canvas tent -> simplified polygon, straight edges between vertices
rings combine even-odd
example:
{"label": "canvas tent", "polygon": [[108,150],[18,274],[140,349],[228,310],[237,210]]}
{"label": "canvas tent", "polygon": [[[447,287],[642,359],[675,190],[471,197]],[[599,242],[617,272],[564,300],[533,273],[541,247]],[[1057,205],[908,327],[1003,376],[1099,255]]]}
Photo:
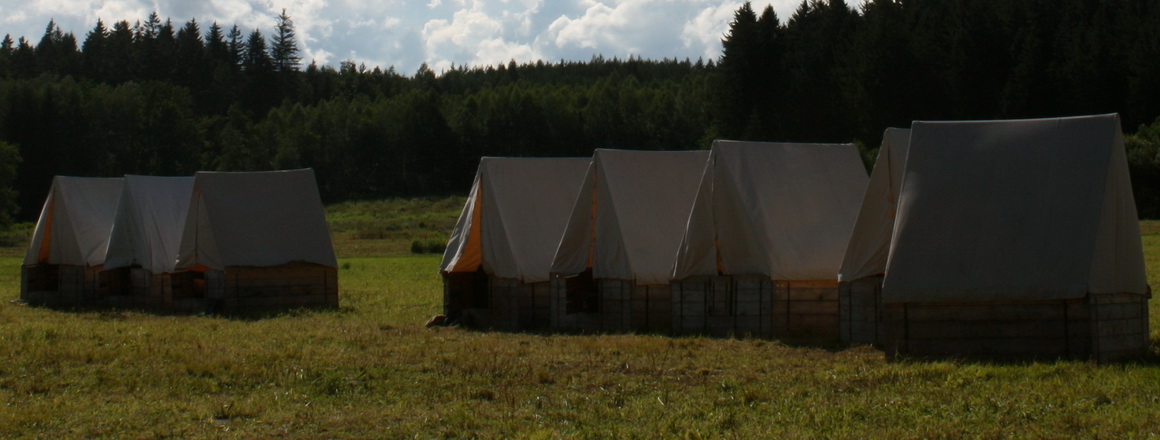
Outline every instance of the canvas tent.
{"label": "canvas tent", "polygon": [[[1138,224],[1118,115],[1023,120],[947,122],[914,121],[888,251],[881,294],[882,342],[889,356],[898,353],[917,356],[973,356],[995,358],[1057,357],[1111,359],[1142,354],[1148,346],[1147,298],[1151,295],[1145,274]],[[873,249],[850,249],[857,254],[872,254]],[[851,277],[866,273],[851,269]]]}
{"label": "canvas tent", "polygon": [[553,257],[591,159],[587,158],[511,158],[483,157],[480,162],[471,191],[450,239],[440,269],[444,279],[444,314],[450,320],[468,322],[476,326],[506,329],[527,329],[546,328],[549,323],[549,273]]}
{"label": "canvas tent", "polygon": [[195,175],[191,199],[178,251],[176,270],[188,270],[204,274],[205,299],[215,302],[221,311],[244,311],[276,308],[337,306],[337,264],[313,170],[258,172],[199,172]]}
{"label": "canvas tent", "polygon": [[111,225],[121,191],[122,178],[94,178],[55,176],[22,265],[21,299],[32,304],[72,305],[96,301],[107,295],[109,287],[102,271]]}
{"label": "canvas tent", "polygon": [[552,326],[557,329],[597,331],[668,331],[671,327],[672,304],[669,285],[674,262],[709,151],[640,151],[597,149],[595,153],[556,253],[552,267]]}
{"label": "canvas tent", "polygon": [[838,339],[838,294],[836,277],[868,178],[857,149],[853,144],[815,144],[744,142],[718,140],[713,143],[673,271],[674,326],[677,331],[751,335],[832,343]]}
{"label": "canvas tent", "polygon": [[910,139],[910,129],[888,128],[885,132],[871,176],[838,276],[841,308],[841,342],[856,344],[880,343],[878,312],[882,278],[885,271],[897,206]]}
{"label": "canvas tent", "polygon": [[194,177],[167,177],[126,175],[110,235],[105,261],[105,270],[116,272],[128,287],[125,296],[117,297],[128,305],[172,308],[180,301],[196,297],[192,272],[177,272],[175,266],[194,182]]}

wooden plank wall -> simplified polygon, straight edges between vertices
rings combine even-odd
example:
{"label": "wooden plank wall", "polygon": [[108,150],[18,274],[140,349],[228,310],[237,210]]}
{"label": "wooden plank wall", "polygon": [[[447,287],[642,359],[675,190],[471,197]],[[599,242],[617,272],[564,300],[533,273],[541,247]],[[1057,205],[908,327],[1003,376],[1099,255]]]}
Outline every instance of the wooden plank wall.
{"label": "wooden plank wall", "polygon": [[1090,294],[1085,298],[1050,301],[1017,301],[978,303],[914,303],[886,304],[882,306],[883,346],[889,360],[898,355],[919,358],[939,358],[956,357],[993,360],[1074,359],[1109,361],[1142,355],[1148,347],[1147,297],[1133,294]]}
{"label": "wooden plank wall", "polygon": [[67,306],[92,305],[97,304],[118,287],[108,275],[103,273],[101,266],[54,265],[39,264],[35,265],[22,266],[21,275],[21,299],[32,305]]}
{"label": "wooden plank wall", "polygon": [[27,303],[36,305],[47,304],[59,301],[59,267],[55,265],[38,264],[36,265],[23,265],[21,269],[21,284],[20,299]]}
{"label": "wooden plank wall", "polygon": [[762,277],[723,276],[710,278],[696,278],[674,282],[672,286],[673,294],[673,329],[676,334],[706,334],[719,337],[731,337],[748,336],[768,338],[772,336],[772,281]]}
{"label": "wooden plank wall", "polygon": [[205,298],[215,304],[217,311],[228,313],[290,309],[299,307],[322,308],[338,306],[337,269],[318,265],[295,264],[271,267],[229,267],[224,271],[209,270],[205,274]]}
{"label": "wooden plank wall", "polygon": [[518,280],[489,276],[487,292],[489,296],[487,308],[466,308],[462,309],[465,324],[476,328],[517,331],[546,329],[549,325],[550,319],[551,289],[548,282],[536,283],[524,283]]}
{"label": "wooden plank wall", "polygon": [[824,344],[831,344],[840,342],[839,297],[837,281],[821,280],[774,280],[773,285],[772,314],[772,334],[776,338],[795,343]]}
{"label": "wooden plank wall", "polygon": [[549,319],[550,329],[562,331],[604,332],[669,332],[672,327],[672,294],[669,286],[645,286],[622,280],[606,279],[594,280],[598,298],[595,311],[575,311],[568,313],[568,290],[567,281],[559,276],[550,280]]}
{"label": "wooden plank wall", "polygon": [[840,328],[841,343],[856,345],[869,344],[880,345],[882,340],[879,313],[879,306],[881,302],[881,289],[883,277],[881,275],[862,278],[849,282],[839,282]]}

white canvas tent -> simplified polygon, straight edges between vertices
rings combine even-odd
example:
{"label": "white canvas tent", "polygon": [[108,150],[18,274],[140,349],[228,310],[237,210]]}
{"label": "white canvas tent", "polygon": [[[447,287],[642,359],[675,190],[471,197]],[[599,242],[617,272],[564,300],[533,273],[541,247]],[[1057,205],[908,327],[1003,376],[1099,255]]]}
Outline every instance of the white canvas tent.
{"label": "white canvas tent", "polygon": [[868,178],[856,147],[852,144],[802,144],[723,141],[714,142],[673,272],[673,279],[684,279],[692,276],[739,275],[758,275],[772,279],[791,280],[830,280],[836,277]]}
{"label": "white canvas tent", "polygon": [[123,178],[95,178],[56,176],[44,205],[24,260],[23,265],[43,264],[89,266],[103,265],[108,242],[110,229],[120,194]]}
{"label": "white canvas tent", "polygon": [[126,175],[122,191],[111,231],[104,265],[107,270],[137,266],[153,274],[169,273],[174,271],[193,186],[194,177],[166,177]]}
{"label": "white canvas tent", "polygon": [[746,333],[787,338],[837,339],[838,323],[837,274],[868,178],[857,149],[853,144],[816,144],[719,141],[714,142],[673,270],[675,308],[674,324],[678,330],[719,333]]}
{"label": "white canvas tent", "polygon": [[441,265],[445,289],[445,316],[456,321],[466,311],[474,325],[513,329],[529,329],[548,326],[549,294],[548,280],[553,257],[591,159],[587,158],[511,158],[483,157],[480,162],[471,191],[451,237]]}
{"label": "white canvas tent", "polygon": [[74,304],[98,299],[101,286],[100,274],[108,244],[109,234],[121,189],[122,178],[94,178],[55,176],[23,262],[22,277],[22,299],[32,303]]}
{"label": "white canvas tent", "polygon": [[564,329],[600,330],[668,330],[671,324],[671,301],[669,287],[673,265],[709,151],[639,151],[598,149],[581,188],[556,254],[551,272],[562,279],[553,281],[553,327]]}
{"label": "white canvas tent", "polygon": [[867,189],[864,195],[854,228],[838,274],[839,281],[853,281],[869,276],[882,274],[885,270],[898,200],[901,189],[910,137],[910,129],[888,128],[885,132],[883,138]]}
{"label": "white canvas tent", "polygon": [[[1026,120],[946,122],[914,121],[881,292],[884,344],[889,354],[1019,357],[1033,356],[1114,358],[1142,353],[1147,348],[1147,285],[1137,219],[1118,116],[1110,115]],[[850,252],[873,254],[870,248]]]}
{"label": "white canvas tent", "polygon": [[168,177],[127,175],[114,219],[105,260],[105,269],[113,272],[127,288],[122,293],[127,294],[117,299],[127,305],[173,308],[180,299],[195,296],[192,274],[176,274],[175,266],[194,182],[194,177]]}
{"label": "white canvas tent", "polygon": [[878,315],[882,276],[885,271],[910,138],[910,129],[888,128],[885,132],[865,195],[838,275],[841,307],[840,312],[840,338],[844,343],[861,344],[879,343],[881,338]]}
{"label": "white canvas tent", "polygon": [[275,266],[295,262],[304,262],[330,267],[338,267],[316,182],[312,168],[286,171],[256,172],[196,172],[191,204],[185,224],[176,267],[180,269],[206,268],[220,270],[235,266]]}
{"label": "white canvas tent", "polygon": [[1148,293],[1139,229],[1118,115],[1032,120],[969,122],[914,122],[912,136],[883,289],[883,302],[892,303],[917,301],[930,302],[981,301],[1007,299],[1044,300],[1081,298],[1089,293]]}
{"label": "white canvas tent", "polygon": [[219,301],[224,311],[305,306],[337,306],[337,264],[313,170],[257,172],[198,172],[195,176],[191,200],[179,248],[176,269],[205,272],[205,298]]}

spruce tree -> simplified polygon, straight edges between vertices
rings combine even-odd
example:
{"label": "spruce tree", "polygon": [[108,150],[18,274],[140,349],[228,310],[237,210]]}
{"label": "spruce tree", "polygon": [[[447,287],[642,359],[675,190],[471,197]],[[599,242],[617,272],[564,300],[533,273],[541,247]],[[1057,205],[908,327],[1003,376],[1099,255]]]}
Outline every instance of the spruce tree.
{"label": "spruce tree", "polygon": [[301,59],[296,41],[293,23],[284,8],[278,18],[278,22],[275,28],[275,33],[271,42],[270,57],[272,58],[275,70],[279,72],[291,72],[298,71]]}

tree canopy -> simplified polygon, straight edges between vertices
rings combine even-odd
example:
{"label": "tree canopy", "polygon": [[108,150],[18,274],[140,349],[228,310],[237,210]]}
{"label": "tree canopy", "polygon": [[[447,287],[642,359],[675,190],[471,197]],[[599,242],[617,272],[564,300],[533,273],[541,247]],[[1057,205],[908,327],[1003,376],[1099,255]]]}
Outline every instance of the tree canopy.
{"label": "tree canopy", "polygon": [[908,126],[911,120],[1019,118],[1119,112],[1129,133],[1147,126],[1128,141],[1141,214],[1160,215],[1160,176],[1156,122],[1160,108],[1160,3],[1148,0],[906,0],[869,0],[853,8],[842,0],[806,0],[786,19],[767,8],[758,13],[748,2],[735,11],[718,60],[646,60],[635,57],[455,67],[438,73],[425,66],[412,74],[345,61],[336,66],[304,63],[291,18],[283,11],[273,29],[264,30],[190,20],[178,26],[154,13],[139,21],[97,22],[81,41],[52,21],[38,40],[6,35],[0,42],[0,145],[16,154],[5,162],[15,173],[0,172],[0,221],[16,214],[4,201],[15,197],[20,219],[34,219],[54,175],[113,176],[127,173],[185,175],[197,170],[259,170],[313,166],[326,201],[466,192],[480,156],[587,156],[596,148],[659,149],[706,149],[713,138],[779,141],[859,142],[870,159],[886,126]]}

